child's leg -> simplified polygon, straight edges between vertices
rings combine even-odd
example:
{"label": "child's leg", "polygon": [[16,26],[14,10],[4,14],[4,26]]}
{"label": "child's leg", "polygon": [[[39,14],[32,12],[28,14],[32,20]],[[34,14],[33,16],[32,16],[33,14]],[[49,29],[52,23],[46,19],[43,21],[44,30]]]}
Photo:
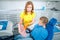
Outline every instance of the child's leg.
{"label": "child's leg", "polygon": [[35,40],[32,36],[30,33],[30,37],[34,40]]}

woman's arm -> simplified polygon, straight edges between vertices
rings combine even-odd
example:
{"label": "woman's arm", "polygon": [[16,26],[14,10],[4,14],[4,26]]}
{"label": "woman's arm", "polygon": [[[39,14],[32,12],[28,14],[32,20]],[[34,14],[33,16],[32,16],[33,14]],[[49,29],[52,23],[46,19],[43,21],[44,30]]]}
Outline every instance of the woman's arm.
{"label": "woman's arm", "polygon": [[24,30],[22,28],[22,24],[23,20],[24,19],[20,18],[20,22],[18,24],[18,31],[20,34],[20,31]]}
{"label": "woman's arm", "polygon": [[23,19],[21,17],[20,20],[19,24],[22,25],[23,21]]}
{"label": "woman's arm", "polygon": [[20,22],[18,25],[18,32],[24,37],[26,37],[26,33],[24,29],[24,26],[22,25],[23,19],[21,17]]}
{"label": "woman's arm", "polygon": [[35,18],[36,14],[34,12],[32,16],[33,18],[30,24],[33,24],[35,22]]}
{"label": "woman's arm", "polygon": [[35,21],[34,19],[28,24],[32,25]]}

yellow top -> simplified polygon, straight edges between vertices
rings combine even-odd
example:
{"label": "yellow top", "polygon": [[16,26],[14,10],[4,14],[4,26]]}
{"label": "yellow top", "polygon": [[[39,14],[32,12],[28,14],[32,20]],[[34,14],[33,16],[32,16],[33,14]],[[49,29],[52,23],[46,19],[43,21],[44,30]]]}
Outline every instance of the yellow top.
{"label": "yellow top", "polygon": [[23,11],[20,15],[20,18],[24,19],[23,20],[23,24],[26,25],[31,25],[28,23],[32,22],[33,18],[34,20],[35,14],[36,13],[31,14],[29,13],[25,14]]}

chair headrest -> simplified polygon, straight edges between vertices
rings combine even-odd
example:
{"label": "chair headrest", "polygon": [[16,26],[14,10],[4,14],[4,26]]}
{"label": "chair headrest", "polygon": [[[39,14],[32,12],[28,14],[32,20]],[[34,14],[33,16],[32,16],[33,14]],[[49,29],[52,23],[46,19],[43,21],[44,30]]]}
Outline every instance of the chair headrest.
{"label": "chair headrest", "polygon": [[57,23],[57,19],[53,18],[51,20],[50,18],[49,24],[53,25],[53,26]]}

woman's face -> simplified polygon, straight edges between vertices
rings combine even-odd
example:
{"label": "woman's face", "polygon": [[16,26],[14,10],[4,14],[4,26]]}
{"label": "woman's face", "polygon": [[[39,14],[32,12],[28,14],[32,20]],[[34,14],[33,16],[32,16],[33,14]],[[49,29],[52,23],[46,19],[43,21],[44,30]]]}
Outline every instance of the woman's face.
{"label": "woman's face", "polygon": [[32,5],[28,5],[27,8],[27,12],[31,12],[32,10]]}

